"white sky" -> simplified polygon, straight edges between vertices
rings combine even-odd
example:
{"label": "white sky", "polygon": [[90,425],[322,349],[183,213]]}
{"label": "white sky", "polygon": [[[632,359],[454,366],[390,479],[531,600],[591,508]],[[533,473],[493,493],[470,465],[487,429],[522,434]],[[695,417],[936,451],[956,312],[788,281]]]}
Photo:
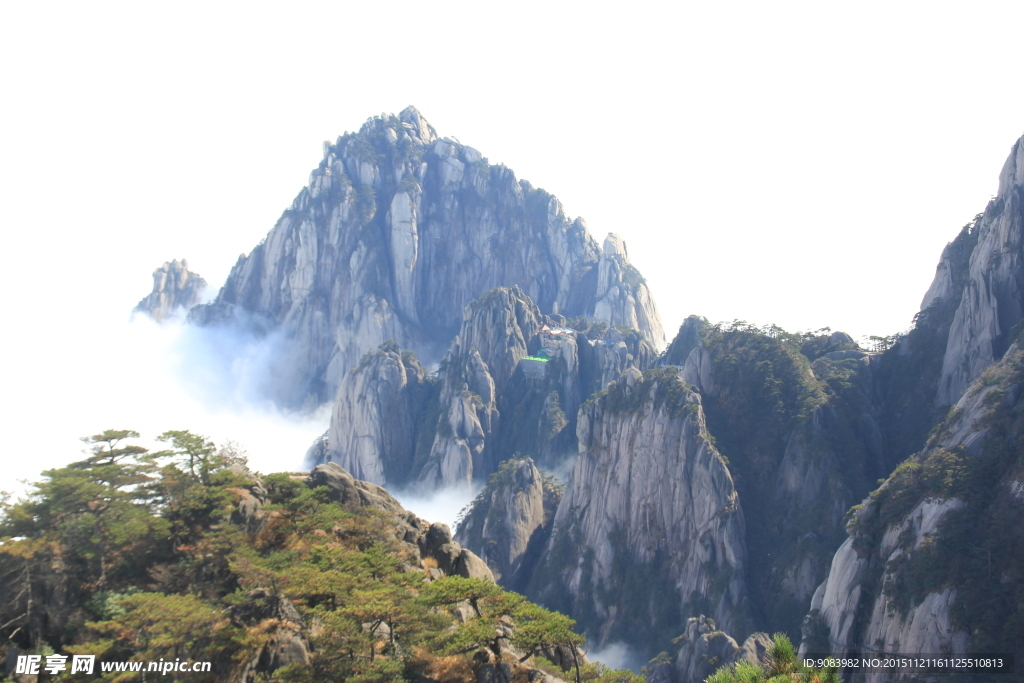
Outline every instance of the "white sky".
{"label": "white sky", "polygon": [[652,288],[670,338],[686,314],[778,324],[795,331],[830,326],[858,336],[902,331],[915,313],[944,244],[987,203],[1011,144],[1024,132],[1020,36],[1022,3],[611,3],[403,3],[384,3],[53,3],[0,3],[0,204],[6,255],[0,279],[6,298],[4,393],[7,448],[0,488],[77,455],[76,436],[119,425],[155,433],[184,427],[243,442],[263,469],[293,469],[322,422],[299,426],[260,407],[216,404],[180,381],[179,331],[126,325],[127,312],[151,287],[150,273],[166,259],[183,258],[218,287],[237,257],[261,240],[319,162],[322,141],[357,128],[368,116],[416,105],[442,135],[454,136],[561,198],[569,215],[583,215],[596,238],[619,231]]}

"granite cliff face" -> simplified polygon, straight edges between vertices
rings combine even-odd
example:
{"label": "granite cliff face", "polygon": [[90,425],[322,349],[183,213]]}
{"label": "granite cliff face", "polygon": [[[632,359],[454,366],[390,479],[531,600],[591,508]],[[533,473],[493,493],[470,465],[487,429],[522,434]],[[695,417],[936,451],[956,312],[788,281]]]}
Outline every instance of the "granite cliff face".
{"label": "granite cliff face", "polygon": [[430,400],[436,393],[436,382],[431,381],[426,371],[411,352],[401,352],[394,343],[382,345],[377,351],[365,355],[357,368],[345,375],[333,408],[330,426],[323,446],[324,452],[311,454],[307,457],[315,463],[333,461],[359,479],[385,485],[391,482],[404,482],[414,466],[420,422]]}
{"label": "granite cliff face", "polygon": [[532,579],[529,592],[545,602],[575,616],[597,643],[619,640],[646,648],[666,642],[683,629],[685,614],[708,612],[726,629],[745,628],[749,622],[745,579],[746,560],[744,519],[729,470],[708,437],[699,395],[690,390],[673,369],[654,370],[643,373],[629,368],[620,380],[581,408],[577,428],[580,453],[557,510],[551,537]]}
{"label": "granite cliff face", "polygon": [[324,146],[324,157],[310,180],[262,243],[239,259],[214,303],[195,308],[190,317],[200,324],[238,324],[280,332],[284,341],[277,357],[274,397],[287,406],[313,405],[333,399],[342,377],[366,352],[391,339],[425,357],[438,357],[458,330],[465,305],[494,287],[518,285],[544,313],[580,316],[637,329],[650,343],[661,344],[665,335],[644,279],[629,263],[623,241],[611,234],[602,247],[590,236],[582,220],[566,218],[557,198],[518,179],[509,168],[490,165],[479,151],[438,135],[418,112],[410,107],[398,115],[370,119],[356,134],[347,134]]}
{"label": "granite cliff face", "polygon": [[943,249],[935,275],[910,330],[894,339],[895,344],[879,357],[875,367],[875,399],[880,408],[880,426],[887,453],[886,462],[889,470],[922,448],[930,429],[942,420],[950,405],[956,403],[969,384],[1005,351],[1021,318],[1020,261],[1022,221],[1020,169],[1022,141],[1016,142],[1000,176],[1000,194]]}
{"label": "granite cliff face", "polygon": [[[1015,568],[1024,558],[1024,544],[1020,532],[1020,439],[1024,431],[1018,399],[1024,361],[1017,346],[1022,310],[1022,233],[1024,229],[1024,137],[1015,144],[1001,174],[999,194],[945,249],[913,328],[875,362],[875,393],[888,466],[907,458],[864,503],[853,509],[846,539],[832,558],[829,574],[816,590],[804,626],[804,652],[863,653],[1024,652],[1022,577]],[[887,673],[854,676],[855,681],[887,681]]]}
{"label": "granite cliff face", "polygon": [[[684,681],[695,671],[691,663],[710,653],[668,645],[685,627],[688,619],[704,614],[717,621],[715,643],[741,642],[757,628],[798,632],[816,586],[827,576],[832,554],[842,541],[844,514],[885,471],[884,447],[873,397],[875,354],[865,353],[844,333],[791,335],[775,328],[711,325],[699,318],[689,318],[656,367],[644,372],[623,343],[568,336],[569,358],[587,359],[590,352],[605,360],[605,369],[616,367],[612,359],[629,360],[616,380],[578,407],[575,426],[577,457],[542,555],[524,554],[515,571],[515,581],[538,601],[577,617],[596,643],[623,640],[651,655],[665,649],[685,664],[662,671],[667,680]],[[498,570],[498,580],[506,585],[508,560],[487,547],[500,534],[500,545],[525,546],[540,526],[535,522],[526,530],[496,524],[511,515],[492,516],[487,507],[494,496],[512,501],[511,491],[489,486],[465,519],[474,521],[465,543]],[[537,492],[517,501],[537,509]],[[545,378],[561,387],[554,367]],[[511,422],[522,432],[527,423],[517,418]],[[511,411],[501,408],[502,429]]]}
{"label": "granite cliff face", "polygon": [[973,229],[978,231],[977,243],[971,252],[967,285],[958,293],[953,269],[947,265],[945,255],[937,270],[936,277],[922,304],[922,310],[949,297],[958,297],[959,303],[948,337],[936,399],[938,405],[950,405],[956,402],[967,388],[987,367],[1001,358],[1011,342],[1011,331],[1024,316],[1024,151],[1024,137],[1015,143],[1000,175],[998,193],[979,217]]}
{"label": "granite cliff face", "polygon": [[152,292],[138,303],[133,312],[145,313],[158,322],[160,322],[179,311],[186,312],[199,302],[207,284],[201,276],[189,270],[187,260],[166,262],[153,273],[154,286]]}
{"label": "granite cliff face", "polygon": [[511,590],[522,590],[528,580],[536,557],[549,536],[556,507],[562,492],[553,482],[546,481],[531,459],[520,458],[506,461],[497,472],[489,478],[488,484],[458,526],[455,539],[467,548],[477,548],[481,557],[492,569],[496,580]]}
{"label": "granite cliff face", "polygon": [[493,456],[485,463],[485,449],[499,427],[498,397],[508,386],[522,359],[528,356],[528,343],[540,331],[542,323],[539,309],[517,288],[498,288],[466,306],[460,331],[443,361],[439,427],[432,443],[429,464],[421,479],[426,486],[443,486],[458,483],[469,484],[494,470],[499,460]]}
{"label": "granite cliff face", "polygon": [[892,347],[876,357],[873,366],[875,403],[879,406],[879,423],[886,451],[885,462],[888,471],[921,449],[931,429],[945,417],[948,406],[937,403],[943,364],[952,325],[969,279],[971,256],[978,242],[980,216],[964,226],[954,240],[944,247],[935,281],[923,301],[922,308],[909,331],[900,337]]}
{"label": "granite cliff face", "polygon": [[[816,590],[805,626],[804,651],[837,653],[868,652],[934,653],[1019,652],[1024,644],[1024,630],[1020,626],[1024,612],[1024,588],[1019,563],[1024,556],[1024,539],[1020,530],[1022,465],[1018,441],[1024,433],[1019,387],[1024,375],[1024,354],[1013,344],[1002,361],[988,369],[964,394],[921,452],[905,462],[852,514],[848,538],[833,558],[828,578]],[[865,677],[867,682],[889,680],[881,674]]]}
{"label": "granite cliff face", "polygon": [[576,453],[576,415],[581,402],[627,368],[646,368],[655,360],[655,350],[638,332],[577,319],[570,324],[562,315],[545,316],[520,288],[494,288],[465,308],[461,327],[435,375],[428,376],[410,352],[401,352],[393,342],[366,356],[341,382],[327,439],[312,450],[308,458],[314,464],[331,460],[377,484],[414,485],[425,489],[486,481],[502,462],[520,453],[534,456],[543,466],[552,467]]}
{"label": "granite cliff face", "polygon": [[735,480],[741,506],[747,519],[748,587],[758,627],[796,633],[815,587],[825,577],[834,549],[842,542],[844,513],[868,492],[872,483],[887,473],[878,409],[874,401],[874,365],[878,356],[861,351],[848,335],[836,333],[794,335],[779,330],[740,326],[711,325],[699,318],[687,319],[663,359],[700,393],[708,427]]}

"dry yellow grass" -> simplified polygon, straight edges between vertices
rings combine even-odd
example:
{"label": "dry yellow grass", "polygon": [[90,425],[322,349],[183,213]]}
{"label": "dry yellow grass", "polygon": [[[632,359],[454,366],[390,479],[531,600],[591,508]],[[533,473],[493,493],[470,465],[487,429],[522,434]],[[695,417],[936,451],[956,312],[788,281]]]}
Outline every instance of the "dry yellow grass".
{"label": "dry yellow grass", "polygon": [[421,649],[415,649],[413,660],[413,668],[426,676],[442,683],[474,683],[476,679],[467,656],[435,656]]}

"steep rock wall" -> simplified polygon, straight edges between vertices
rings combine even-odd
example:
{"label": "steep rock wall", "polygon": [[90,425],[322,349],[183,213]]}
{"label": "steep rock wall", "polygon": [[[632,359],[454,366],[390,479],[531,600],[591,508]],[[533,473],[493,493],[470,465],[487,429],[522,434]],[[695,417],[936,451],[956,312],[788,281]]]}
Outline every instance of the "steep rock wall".
{"label": "steep rock wall", "polygon": [[[519,287],[495,288],[465,307],[461,329],[442,360],[436,377],[425,377],[418,363],[402,372],[401,362],[409,366],[409,352],[398,353],[397,344],[381,346],[392,350],[386,359],[380,351],[369,355],[344,378],[337,397],[328,439],[311,450],[311,462],[337,461],[369,481],[399,485],[412,484],[425,489],[485,482],[502,462],[519,454],[533,456],[543,467],[554,467],[576,450],[575,429],[578,406],[589,396],[628,367],[647,368],[655,358],[654,348],[636,331],[613,329],[578,319],[571,329],[563,316],[545,316]],[[529,360],[532,353],[543,360]]]}
{"label": "steep rock wall", "polygon": [[461,328],[443,361],[439,424],[431,446],[430,461],[419,481],[424,487],[443,486],[459,483],[469,484],[486,476],[498,465],[495,459],[483,460],[488,439],[498,430],[498,394],[506,389],[521,360],[528,355],[528,342],[539,331],[542,323],[539,309],[518,287],[494,289],[466,307]]}
{"label": "steep rock wall", "polygon": [[727,458],[747,521],[748,587],[757,627],[786,632],[796,639],[813,592],[827,574],[834,550],[844,540],[844,513],[870,490],[872,484],[886,474],[878,410],[873,400],[875,355],[859,350],[847,334],[835,333],[797,335],[747,326],[710,325],[697,317],[686,321],[664,357],[700,392],[707,424],[720,452]]}
{"label": "steep rock wall", "polygon": [[310,180],[262,243],[239,259],[214,303],[194,309],[192,319],[202,324],[242,324],[280,332],[284,342],[275,362],[277,380],[269,390],[277,400],[288,406],[311,405],[332,399],[343,375],[367,351],[390,339],[427,357],[437,357],[457,331],[465,305],[494,287],[518,285],[544,312],[601,319],[613,325],[635,326],[650,343],[661,344],[665,336],[647,286],[626,258],[625,244],[612,234],[601,249],[580,219],[568,220],[556,198],[517,179],[509,168],[490,165],[478,151],[438,135],[418,112],[410,107],[398,115],[371,119],[355,134],[347,134],[324,146],[324,157]]}
{"label": "steep rock wall", "polygon": [[426,371],[411,352],[402,352],[394,345],[384,345],[376,352],[368,353],[353,371],[345,375],[334,406],[326,441],[327,453],[310,456],[318,461],[334,461],[358,479],[384,485],[391,483],[403,483],[413,470],[421,417],[436,388],[428,379]]}
{"label": "steep rock wall", "polygon": [[[1024,138],[1020,138],[1014,145],[1000,175],[998,193],[979,218],[977,244],[971,253],[968,283],[960,295],[960,300],[948,337],[936,399],[938,405],[949,405],[955,403],[971,383],[990,365],[999,360],[1011,343],[1011,331],[1024,316],[1024,162]],[[922,303],[927,305],[955,293],[952,272],[940,263],[935,280]]]}
{"label": "steep rock wall", "polygon": [[532,460],[528,458],[507,460],[497,472],[489,478],[488,484],[458,526],[455,539],[465,547],[477,553],[493,571],[496,580],[505,587],[513,590],[522,589],[532,570],[532,564],[549,534],[560,492],[546,482]]}
{"label": "steep rock wall", "polygon": [[689,615],[709,612],[725,630],[749,630],[744,577],[746,562],[744,518],[728,468],[708,438],[699,395],[689,390],[674,370],[664,369],[642,373],[631,368],[610,388],[581,407],[577,428],[579,455],[556,514],[552,536],[532,580],[529,591],[552,606],[574,615],[597,643],[621,640],[649,650],[681,632]]}
{"label": "steep rock wall", "polygon": [[[1024,427],[1018,388],[1024,376],[1024,354],[1013,344],[1002,361],[988,369],[963,396],[929,440],[925,449],[900,466],[852,515],[848,538],[835,555],[827,578],[816,590],[804,628],[803,652],[897,652],[913,654],[1024,651],[1024,630],[1019,626],[1024,608],[1024,577],[1017,568],[1024,557],[1024,535],[1019,531],[1022,507],[1017,485],[1024,467],[1018,446]],[[889,675],[878,673],[855,679],[873,682],[893,680]]]}

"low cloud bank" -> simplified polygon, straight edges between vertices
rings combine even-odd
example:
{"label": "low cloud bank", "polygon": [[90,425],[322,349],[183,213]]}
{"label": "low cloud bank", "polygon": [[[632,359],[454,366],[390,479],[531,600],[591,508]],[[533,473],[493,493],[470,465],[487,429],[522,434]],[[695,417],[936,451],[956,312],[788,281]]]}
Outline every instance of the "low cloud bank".
{"label": "low cloud bank", "polygon": [[646,660],[638,653],[629,648],[624,642],[612,642],[599,649],[590,649],[587,653],[588,660],[598,661],[613,669],[628,669],[636,673],[640,671],[641,667],[647,664]]}
{"label": "low cloud bank", "polygon": [[259,390],[266,382],[266,360],[273,354],[275,341],[227,328],[208,329],[186,324],[181,317],[158,324],[142,314],[88,325],[52,322],[49,333],[15,357],[8,357],[3,379],[18,399],[8,416],[16,427],[5,442],[5,466],[0,473],[0,489],[22,493],[27,489],[19,480],[37,481],[43,469],[59,467],[82,457],[84,447],[79,438],[108,429],[132,429],[142,433],[142,446],[163,447],[154,438],[166,430],[185,429],[202,434],[220,444],[232,439],[248,453],[251,467],[263,473],[299,469],[307,448],[329,423],[328,406],[307,415],[279,411]]}
{"label": "low cloud bank", "polygon": [[459,514],[475,497],[479,493],[480,487],[471,489],[464,486],[453,486],[442,489],[426,492],[414,489],[400,490],[391,491],[392,495],[407,509],[429,522],[439,522],[449,525],[454,533]]}

